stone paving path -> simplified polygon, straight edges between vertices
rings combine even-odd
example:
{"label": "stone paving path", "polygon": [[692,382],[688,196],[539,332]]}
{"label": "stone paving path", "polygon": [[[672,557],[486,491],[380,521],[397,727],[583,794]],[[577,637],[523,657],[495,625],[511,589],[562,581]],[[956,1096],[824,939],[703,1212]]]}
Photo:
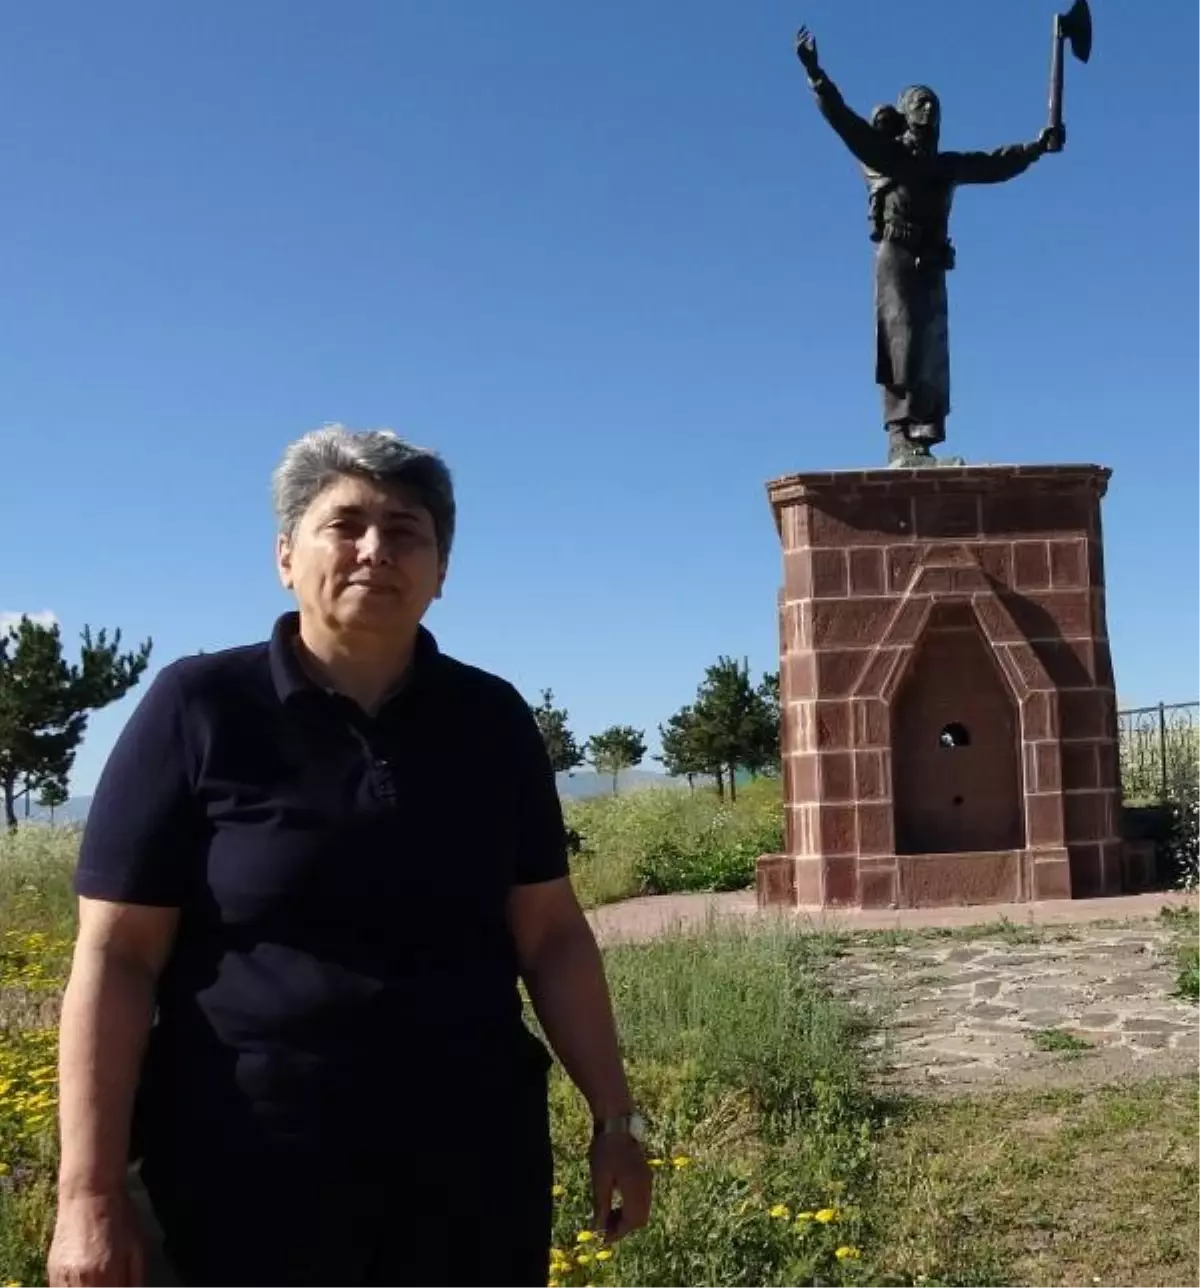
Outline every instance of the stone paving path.
{"label": "stone paving path", "polygon": [[[923,939],[891,946],[859,942],[830,967],[834,986],[867,1008],[882,1027],[876,1039],[890,1078],[906,1089],[936,1093],[1009,1086],[1056,1086],[1106,1082],[1192,1071],[1197,1064],[1199,1018],[1195,1005],[1172,997],[1177,975],[1174,950],[1178,935],[1162,923],[1144,922],[1123,927],[1085,926],[1051,928],[1032,934],[975,940]],[[1056,1050],[1040,1050],[1036,1036],[1059,1046]]]}

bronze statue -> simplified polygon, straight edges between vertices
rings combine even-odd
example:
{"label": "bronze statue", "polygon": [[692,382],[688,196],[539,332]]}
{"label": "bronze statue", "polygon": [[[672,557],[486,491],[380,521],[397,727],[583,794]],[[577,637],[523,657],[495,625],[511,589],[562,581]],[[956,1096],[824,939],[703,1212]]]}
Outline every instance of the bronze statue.
{"label": "bronze statue", "polygon": [[884,417],[889,439],[888,463],[898,466],[935,465],[930,446],[944,441],[950,394],[946,273],[954,267],[955,253],[947,232],[953,195],[957,185],[999,183],[1017,177],[1044,154],[1061,150],[1066,140],[1061,121],[1061,63],[1062,19],[1056,19],[1058,85],[1052,75],[1051,122],[1035,142],[1012,145],[987,152],[939,151],[940,105],[934,90],[918,84],[903,91],[896,105],[877,108],[869,122],[850,109],[819,63],[815,39],[805,26],[797,34],[796,49],[824,117],[865,170],[871,238],[875,243],[876,381],[883,389]]}

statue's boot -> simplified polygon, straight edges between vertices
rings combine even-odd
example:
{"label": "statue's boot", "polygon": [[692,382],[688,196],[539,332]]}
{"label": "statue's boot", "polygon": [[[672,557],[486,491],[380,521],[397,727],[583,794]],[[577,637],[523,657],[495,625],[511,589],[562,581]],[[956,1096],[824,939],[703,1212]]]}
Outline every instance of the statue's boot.
{"label": "statue's boot", "polygon": [[891,425],[888,429],[888,465],[892,468],[918,468],[937,464],[930,452],[927,442],[911,439],[903,426]]}

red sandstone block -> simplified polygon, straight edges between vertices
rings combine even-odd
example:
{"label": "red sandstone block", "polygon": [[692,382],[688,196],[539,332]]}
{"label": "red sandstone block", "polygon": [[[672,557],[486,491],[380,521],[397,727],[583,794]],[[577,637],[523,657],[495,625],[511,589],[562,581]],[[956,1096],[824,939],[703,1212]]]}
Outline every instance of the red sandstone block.
{"label": "red sandstone block", "polygon": [[1028,793],[1026,797],[1026,844],[1031,848],[1060,846],[1064,843],[1063,798],[1060,793]]}
{"label": "red sandstone block", "polygon": [[1105,583],[1104,560],[1102,543],[1098,540],[1090,540],[1086,543],[1088,574],[1088,583],[1093,587],[1102,587]]}
{"label": "red sandstone block", "polygon": [[887,575],[887,583],[889,591],[894,594],[902,593],[908,590],[917,572],[924,547],[913,545],[901,545],[888,548],[886,553]]}
{"label": "red sandstone block", "polygon": [[890,782],[889,753],[882,750],[860,750],[855,753],[855,797],[861,802],[867,802],[887,800],[890,796]]}
{"label": "red sandstone block", "polygon": [[1043,640],[1036,644],[1036,650],[1052,683],[1059,689],[1084,688],[1094,687],[1093,645],[1091,640],[1084,639],[1066,640]]}
{"label": "red sandstone block", "polygon": [[1052,793],[1060,791],[1064,785],[1061,765],[1060,744],[1054,740],[1024,744],[1027,767],[1027,780],[1032,791],[1039,793]]}
{"label": "red sandstone block", "polygon": [[823,648],[813,654],[815,659],[817,695],[823,698],[849,697],[854,691],[860,676],[871,657],[871,651],[866,649],[849,649]]}
{"label": "red sandstone block", "polygon": [[1106,640],[1098,640],[1093,644],[1094,672],[1096,686],[1108,689],[1115,689],[1115,679],[1110,646]]}
{"label": "red sandstone block", "polygon": [[1032,899],[1040,901],[1070,898],[1072,893],[1070,866],[1068,858],[1043,861],[1035,860],[1032,864],[1030,892]]}
{"label": "red sandstone block", "polygon": [[973,597],[973,605],[985,635],[993,644],[1026,642],[1020,629],[1013,621],[1000,598],[994,594],[980,594]]}
{"label": "red sandstone block", "polygon": [[1100,896],[1103,892],[1102,872],[1103,868],[1100,845],[1094,843],[1068,844],[1071,888],[1073,898],[1091,898]]}
{"label": "red sandstone block", "polygon": [[1120,771],[1118,745],[1115,740],[1099,740],[1095,743],[1097,762],[1097,787],[1115,791],[1120,788]]}
{"label": "red sandstone block", "polygon": [[969,599],[936,600],[926,627],[926,633],[953,631],[974,630],[978,628],[978,621],[973,607]]}
{"label": "red sandstone block", "polygon": [[1092,789],[1097,789],[1101,786],[1099,773],[1098,742],[1091,740],[1081,741],[1073,740],[1060,743],[1061,750],[1063,789],[1068,792]]}
{"label": "red sandstone block", "polygon": [[859,904],[862,908],[885,909],[896,907],[898,901],[897,888],[897,872],[894,865],[885,867],[864,867],[860,865],[858,875]]}
{"label": "red sandstone block", "polygon": [[1065,690],[1058,696],[1063,739],[1077,739],[1104,738],[1108,732],[1106,705],[1111,706],[1111,695],[1096,689]]}
{"label": "red sandstone block", "polygon": [[924,566],[914,586],[914,595],[945,595],[953,592],[956,569],[942,565]]}
{"label": "red sandstone block", "polygon": [[826,549],[814,548],[810,553],[812,566],[811,573],[811,593],[814,598],[837,597],[846,595],[849,588],[846,551],[838,549]]}
{"label": "red sandstone block", "polygon": [[863,696],[882,696],[887,690],[895,671],[901,660],[904,650],[897,648],[881,648],[872,651],[870,659],[857,684],[857,692]]}
{"label": "red sandstone block", "polygon": [[855,798],[854,764],[853,753],[848,751],[822,752],[819,756],[820,797],[822,802],[839,803],[853,802]]}
{"label": "red sandstone block", "polygon": [[860,802],[857,808],[857,842],[859,854],[879,856],[892,855],[895,849],[893,811],[890,803]]}
{"label": "red sandstone block", "polygon": [[1066,793],[1063,798],[1066,837],[1070,842],[1103,841],[1113,836],[1113,826],[1111,820],[1111,793],[1100,791]]}
{"label": "red sandstone block", "polygon": [[810,856],[816,854],[815,835],[815,812],[818,807],[814,804],[798,804],[791,807],[788,811],[791,827],[791,842],[789,849],[798,856]]}
{"label": "red sandstone block", "polygon": [[865,648],[878,644],[884,635],[892,608],[892,602],[884,597],[858,600],[852,599],[813,601],[812,632],[814,648],[831,647]]}
{"label": "red sandstone block", "polygon": [[809,599],[812,595],[812,552],[808,548],[785,551],[783,558],[783,583],[787,602]]}
{"label": "red sandstone block", "polygon": [[850,804],[831,804],[818,806],[819,852],[826,857],[856,855],[858,851],[856,806]]}
{"label": "red sandstone block", "polygon": [[1105,842],[1100,846],[1102,875],[1102,893],[1106,895],[1116,895],[1122,892],[1124,870],[1123,855],[1123,843],[1119,840]]}
{"label": "red sandstone block", "polygon": [[886,594],[887,589],[883,549],[879,547],[862,547],[849,550],[849,586],[852,594],[870,596]]}
{"label": "red sandstone block", "polygon": [[1048,543],[1043,541],[1034,542],[1020,541],[1013,545],[1013,580],[1014,588],[1020,591],[1048,589],[1050,585],[1050,561]]}
{"label": "red sandstone block", "polygon": [[810,650],[785,654],[781,660],[781,697],[784,703],[788,703],[812,698],[816,696],[816,666],[815,655]]}
{"label": "red sandstone block", "polygon": [[1096,588],[1091,594],[1090,630],[1093,637],[1100,640],[1108,640],[1108,631],[1106,613],[1106,591],[1102,588]]}
{"label": "red sandstone block", "polygon": [[822,891],[822,861],[818,858],[799,858],[795,860],[794,885],[795,903],[801,907],[820,907],[824,901]]}
{"label": "red sandstone block", "polygon": [[1028,742],[1054,738],[1058,736],[1058,706],[1055,694],[1045,691],[1028,694],[1021,702],[1023,739]]}
{"label": "red sandstone block", "polygon": [[1092,595],[1085,591],[1037,591],[1026,594],[1011,594],[1003,597],[1004,604],[1025,639],[1032,642],[1065,638],[1085,638],[1092,635]]}
{"label": "red sandstone block", "polygon": [[1089,586],[1086,551],[1087,543],[1085,539],[1049,542],[1050,584],[1056,589],[1081,589]]}
{"label": "red sandstone block", "polygon": [[889,645],[912,645],[922,632],[931,608],[931,601],[923,595],[905,599],[887,631],[887,641]]}
{"label": "red sandstone block", "polygon": [[816,752],[817,746],[816,701],[806,701],[792,704],[789,709],[791,717],[791,737],[788,746],[791,751],[797,753]]}
{"label": "red sandstone block", "polygon": [[890,744],[890,726],[888,705],[884,701],[874,698],[862,698],[852,701],[854,745],[859,748],[887,748]]}
{"label": "red sandstone block", "polygon": [[981,511],[983,532],[999,536],[1020,534],[1025,535],[1089,534],[1092,530],[1095,499],[1078,493],[1063,493],[1031,491],[1016,495],[1003,493],[983,496]]}
{"label": "red sandstone block", "polygon": [[1000,647],[995,650],[1010,677],[1015,677],[1015,690],[1019,695],[1043,687],[1045,672],[1033,648],[1027,644],[1012,644]]}
{"label": "red sandstone block", "polygon": [[791,783],[786,799],[792,803],[802,803],[815,802],[820,799],[820,789],[817,764],[818,758],[817,753],[796,753],[785,757],[785,763],[790,767]]}
{"label": "red sandstone block", "polygon": [[809,534],[813,546],[840,547],[867,545],[887,545],[895,541],[910,540],[913,534],[912,501],[907,496],[877,495],[869,491],[850,489],[843,493],[825,494],[812,502]]}
{"label": "red sandstone block", "polygon": [[1006,589],[1011,587],[1013,578],[1012,565],[1012,544],[1008,542],[990,540],[980,544],[974,548],[980,567],[985,576],[1001,588]]}
{"label": "red sandstone block", "polygon": [[853,857],[836,857],[826,859],[824,863],[824,903],[829,906],[854,906],[857,902],[857,859]]}
{"label": "red sandstone block", "polygon": [[783,630],[787,653],[812,648],[812,600],[807,600],[786,602],[783,611]]}
{"label": "red sandstone block", "polygon": [[849,749],[852,744],[849,702],[845,700],[819,700],[812,704],[815,724],[815,747],[820,750],[838,750]]}
{"label": "red sandstone block", "polygon": [[918,537],[971,537],[979,535],[982,530],[981,522],[980,497],[976,494],[956,494],[943,492],[916,497],[916,529]]}
{"label": "red sandstone block", "polygon": [[756,862],[756,889],[757,903],[760,908],[776,906],[795,906],[795,864],[791,856],[783,854],[761,855]]}

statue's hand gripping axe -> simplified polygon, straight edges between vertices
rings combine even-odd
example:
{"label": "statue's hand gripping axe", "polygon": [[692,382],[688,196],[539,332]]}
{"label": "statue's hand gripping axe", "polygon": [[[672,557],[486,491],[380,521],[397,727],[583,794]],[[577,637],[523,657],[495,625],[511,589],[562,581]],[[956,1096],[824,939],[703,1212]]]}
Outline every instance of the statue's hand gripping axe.
{"label": "statue's hand gripping axe", "polygon": [[1087,0],[1076,0],[1066,14],[1056,14],[1054,18],[1049,100],[1049,116],[1048,127],[1054,138],[1048,150],[1060,151],[1062,147],[1063,53],[1064,44],[1069,42],[1073,55],[1084,64],[1088,62],[1092,46],[1092,20]]}

